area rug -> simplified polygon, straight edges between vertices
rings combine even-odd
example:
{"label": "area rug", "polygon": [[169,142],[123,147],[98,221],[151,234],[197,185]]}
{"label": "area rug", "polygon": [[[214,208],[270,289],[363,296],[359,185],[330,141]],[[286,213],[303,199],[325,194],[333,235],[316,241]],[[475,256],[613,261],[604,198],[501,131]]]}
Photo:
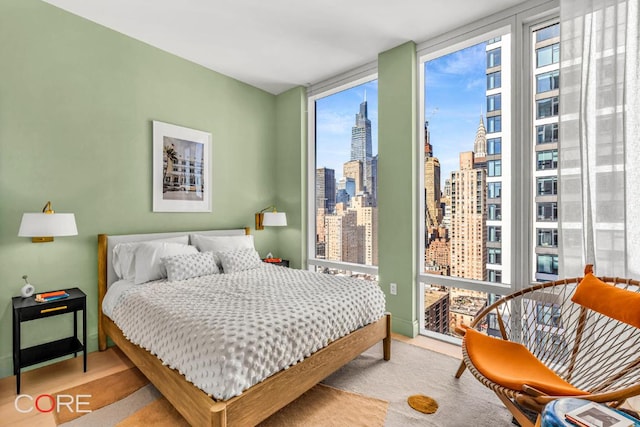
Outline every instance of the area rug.
{"label": "area rug", "polygon": [[[369,397],[337,389],[319,383],[296,400],[261,423],[259,427],[314,426],[323,427],[342,426],[383,427],[389,402],[383,400]],[[71,415],[56,418],[57,424],[65,427],[102,426],[133,427],[142,426],[167,427],[188,427],[188,424],[166,399],[160,396],[159,392],[150,384],[143,385],[128,396],[112,401],[110,405],[101,405],[102,409],[98,409],[98,405],[92,405],[92,411],[73,420]],[[112,378],[104,377],[105,383],[109,384],[111,390],[106,393],[99,380],[81,386],[83,394],[121,396],[132,389],[129,384],[138,383],[136,379],[129,379],[128,376],[136,377],[141,374],[134,368],[115,375],[122,381],[123,388]],[[79,387],[65,390],[65,394],[75,394]],[[70,421],[62,424],[59,419]]]}
{"label": "area rug", "polygon": [[[289,426],[305,426],[382,425],[390,427],[419,426],[448,427],[468,426],[481,427],[512,427],[510,414],[495,395],[466,371],[459,380],[454,375],[460,363],[458,359],[394,340],[392,344],[392,356],[390,361],[382,360],[382,344],[376,345],[321,382],[328,389],[337,391],[338,400],[352,402],[351,395],[380,402],[385,407],[379,422],[372,420],[373,409],[362,409],[361,413],[356,412],[364,406],[361,402],[346,404],[348,410],[336,419],[336,410],[332,408],[318,416],[311,413],[326,406],[324,402],[312,406],[299,399],[287,407],[295,407],[293,412],[307,416],[314,416],[313,421],[293,421],[293,415],[286,415],[284,424],[269,424],[283,414],[275,414],[260,427]],[[149,384],[119,401],[65,424],[64,427],[76,427],[112,426],[129,427],[135,425],[152,425],[156,427],[164,427],[158,420],[149,418],[150,423],[142,423],[149,415],[139,411],[158,411],[171,420],[171,426],[178,425],[169,413],[174,409],[169,405],[160,401],[161,395]],[[440,404],[435,414],[425,414],[412,409],[407,402],[408,397],[417,394],[424,394],[435,399]],[[303,410],[295,409],[296,404],[303,406]],[[348,423],[344,420],[354,412]],[[126,424],[137,419],[137,424]],[[320,385],[314,389],[325,388]]]}
{"label": "area rug", "polygon": [[[382,360],[383,349],[381,343],[376,345],[325,379],[323,383],[343,390],[366,394],[367,396],[381,399],[390,402],[384,426],[393,427],[415,426],[448,427],[470,426],[477,427],[514,427],[511,423],[512,416],[494,393],[483,385],[469,372],[465,372],[459,380],[454,376],[462,360],[399,341],[392,340],[391,360],[387,361]],[[438,401],[438,410],[432,414],[425,414],[412,409],[407,402],[407,397],[418,394],[426,395]]]}

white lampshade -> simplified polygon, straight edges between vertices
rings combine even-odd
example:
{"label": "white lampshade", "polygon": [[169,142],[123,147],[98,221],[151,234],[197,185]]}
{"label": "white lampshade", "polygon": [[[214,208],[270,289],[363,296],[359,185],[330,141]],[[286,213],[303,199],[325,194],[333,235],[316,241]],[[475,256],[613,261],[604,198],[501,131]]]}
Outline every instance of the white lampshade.
{"label": "white lampshade", "polygon": [[44,237],[69,236],[78,235],[74,213],[24,213],[22,219],[19,230],[18,236],[25,237],[35,237],[39,238]]}
{"label": "white lampshade", "polygon": [[282,212],[264,212],[263,217],[262,226],[287,226],[287,222],[286,213]]}

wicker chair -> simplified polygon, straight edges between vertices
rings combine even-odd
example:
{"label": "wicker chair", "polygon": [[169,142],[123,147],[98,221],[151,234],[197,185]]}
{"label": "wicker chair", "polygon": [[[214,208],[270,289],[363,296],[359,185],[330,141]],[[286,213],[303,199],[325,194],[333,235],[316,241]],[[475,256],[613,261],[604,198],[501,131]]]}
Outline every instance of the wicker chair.
{"label": "wicker chair", "polygon": [[[482,311],[468,328],[459,332],[464,335],[462,349],[463,361],[455,376],[460,378],[466,367],[483,384],[493,390],[523,427],[535,425],[525,413],[531,411],[540,420],[539,414],[547,403],[557,398],[576,397],[619,407],[627,398],[640,394],[640,281],[607,277],[595,278],[590,265],[585,268],[585,277],[567,279],[535,285],[504,297]],[[485,328],[501,338],[495,338],[476,330]]]}

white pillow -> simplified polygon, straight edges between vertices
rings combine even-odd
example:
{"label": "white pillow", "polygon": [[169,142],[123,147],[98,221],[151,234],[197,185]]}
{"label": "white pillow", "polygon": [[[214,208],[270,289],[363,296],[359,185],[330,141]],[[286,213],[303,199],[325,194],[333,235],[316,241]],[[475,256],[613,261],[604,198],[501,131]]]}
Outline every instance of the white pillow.
{"label": "white pillow", "polygon": [[231,273],[264,267],[264,265],[258,253],[255,249],[239,249],[234,251],[220,252],[217,254],[222,264],[224,273]]}
{"label": "white pillow", "polygon": [[191,244],[197,247],[199,251],[204,252],[209,251],[214,253],[231,251],[239,249],[254,249],[253,235],[220,236],[208,236],[195,234],[191,234],[190,237]]}
{"label": "white pillow", "polygon": [[190,234],[190,243],[198,248],[199,251],[204,252],[213,252],[215,255],[218,268],[222,270],[222,264],[217,254],[220,252],[226,252],[241,249],[254,249],[253,235],[218,236],[209,236],[194,234]]}
{"label": "white pillow", "polygon": [[168,282],[174,281],[183,280],[195,277],[214,274],[218,274],[219,270],[217,266],[212,252],[198,252],[194,254],[186,254],[163,258],[162,261],[166,269]]}
{"label": "white pillow", "polygon": [[150,242],[167,242],[185,244],[189,244],[188,235],[176,237],[139,242],[121,243],[114,245],[113,252],[112,262],[115,273],[119,279],[134,280],[135,276],[135,271],[134,256],[135,250],[140,244]]}
{"label": "white pillow", "polygon": [[191,254],[198,253],[197,249],[193,246],[178,243],[160,242],[146,242],[137,246],[134,253],[135,275],[134,283],[139,284],[167,277],[167,274],[162,262],[162,258],[185,254]]}

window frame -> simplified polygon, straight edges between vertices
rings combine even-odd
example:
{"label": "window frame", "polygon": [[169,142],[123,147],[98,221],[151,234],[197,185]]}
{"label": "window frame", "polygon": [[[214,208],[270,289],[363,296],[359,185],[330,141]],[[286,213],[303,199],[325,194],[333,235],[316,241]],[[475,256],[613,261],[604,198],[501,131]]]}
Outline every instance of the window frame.
{"label": "window frame", "polygon": [[378,266],[375,266],[316,258],[316,213],[315,209],[316,145],[316,114],[315,101],[320,99],[378,79],[377,61],[363,65],[355,69],[319,83],[312,85],[307,88],[308,133],[307,138],[307,189],[306,222],[307,226],[306,249],[307,256],[306,265],[307,269],[312,271],[319,267],[349,271],[378,277]]}
{"label": "window frame", "polygon": [[[424,138],[423,122],[425,105],[424,62],[470,46],[478,42],[489,40],[486,36],[492,31],[499,32],[506,28],[511,36],[510,50],[501,52],[501,63],[509,56],[511,63],[508,77],[502,69],[500,87],[504,87],[506,81],[510,81],[511,106],[502,109],[511,108],[510,120],[501,127],[510,126],[512,142],[524,138],[528,144],[514,144],[509,148],[502,147],[502,158],[509,157],[512,169],[520,172],[510,178],[510,183],[501,183],[499,198],[502,204],[504,191],[520,195],[507,206],[502,205],[502,210],[508,207],[507,215],[513,215],[511,229],[528,230],[523,237],[502,236],[511,243],[510,253],[502,255],[502,261],[514,265],[519,261],[527,268],[509,269],[488,269],[488,275],[500,275],[503,283],[482,282],[446,276],[424,274],[424,224],[421,220],[425,203],[423,171],[424,157],[423,150],[419,150],[417,209],[418,245],[416,253],[418,266],[416,284],[418,295],[416,306],[421,334],[454,343],[460,343],[459,339],[424,330],[423,315],[425,307],[423,295],[427,283],[439,286],[458,287],[499,295],[503,295],[533,284],[537,265],[533,248],[535,193],[531,183],[535,176],[531,166],[538,137],[529,140],[533,123],[533,107],[535,100],[529,89],[529,79],[535,79],[532,64],[536,61],[535,52],[530,43],[530,36],[535,27],[559,18],[559,0],[546,0],[515,6],[491,17],[480,20],[474,24],[440,36],[418,46],[419,108],[418,128],[419,148]],[[491,202],[487,194],[487,204]]]}

